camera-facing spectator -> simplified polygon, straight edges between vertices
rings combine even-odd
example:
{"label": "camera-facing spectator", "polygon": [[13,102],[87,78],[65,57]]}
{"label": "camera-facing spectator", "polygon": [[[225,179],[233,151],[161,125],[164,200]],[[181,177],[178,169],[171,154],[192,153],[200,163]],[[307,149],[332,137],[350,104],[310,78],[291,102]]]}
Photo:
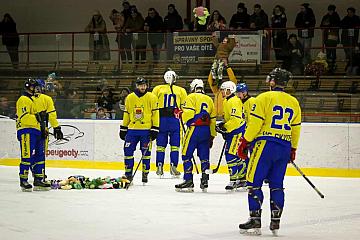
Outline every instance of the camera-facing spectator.
{"label": "camera-facing spectator", "polygon": [[323,44],[325,45],[326,51],[326,55],[329,66],[329,73],[334,72],[335,68],[336,58],[336,48],[335,48],[339,42],[339,32],[340,22],[340,18],[338,14],[335,10],[336,10],[336,6],[334,5],[329,5],[328,8],[328,13],[324,16],[323,17],[320,25],[323,29],[323,40],[324,40]]}
{"label": "camera-facing spectator", "polygon": [[125,102],[126,98],[130,93],[130,89],[126,87],[121,89],[119,98],[118,107],[116,114],[116,118],[119,119],[123,119],[123,115],[125,110]]}
{"label": "camera-facing spectator", "polygon": [[341,38],[341,42],[344,48],[345,53],[346,57],[347,60],[351,58],[352,52],[354,48],[358,42],[359,38],[359,28],[355,28],[360,26],[360,18],[355,13],[355,8],[351,7],[350,6],[347,10],[347,16],[344,17],[341,21],[340,25],[342,29]]}
{"label": "camera-facing spectator", "polygon": [[11,60],[14,69],[18,69],[19,57],[18,51],[19,43],[19,36],[17,32],[16,24],[12,17],[11,18],[10,14],[6,13],[3,18],[2,22],[0,24],[0,33],[2,36],[2,41],[3,45],[5,45]]}
{"label": "camera-facing spectator", "polygon": [[213,32],[215,31],[226,30],[226,21],[224,17],[222,16],[218,10],[214,10],[212,14],[211,13],[210,18],[207,26],[207,30]]}
{"label": "camera-facing spectator", "polygon": [[127,1],[123,1],[122,5],[123,9],[121,12],[124,17],[125,23],[130,16],[131,16],[130,3]]}
{"label": "camera-facing spectator", "polygon": [[150,45],[152,49],[153,56],[153,60],[158,61],[160,58],[160,49],[161,49],[164,42],[164,35],[162,34],[163,28],[164,26],[162,17],[159,14],[155,9],[156,8],[149,8],[148,13],[148,15],[145,19],[144,26],[144,30],[149,33],[148,34],[148,40]]}
{"label": "camera-facing spectator", "polygon": [[111,119],[110,116],[110,114],[106,112],[106,110],[104,108],[100,107],[97,110],[96,115],[96,119]]}
{"label": "camera-facing spectator", "polygon": [[97,99],[97,104],[98,108],[103,108],[109,113],[110,113],[110,118],[112,118],[112,113],[111,113],[114,109],[114,106],[117,101],[116,97],[114,95],[111,90],[112,89],[106,88],[105,87],[102,91],[102,95]]}
{"label": "camera-facing spectator", "polygon": [[276,60],[282,60],[281,55],[281,49],[285,44],[286,46],[287,38],[287,33],[286,29],[287,19],[285,12],[285,8],[283,6],[277,5],[273,8],[273,13],[271,19],[271,27],[273,28],[272,33],[273,45],[275,53]]}
{"label": "camera-facing spectator", "polygon": [[247,8],[246,8],[244,3],[239,3],[237,6],[237,12],[234,14],[233,15],[230,21],[230,22],[229,26],[230,30],[237,30],[244,29],[248,29],[250,24],[250,16],[247,12]]}
{"label": "camera-facing spectator", "polygon": [[85,31],[90,33],[89,38],[89,59],[92,60],[110,60],[110,54],[109,41],[107,35],[106,23],[105,22],[102,16],[98,10],[95,10],[93,15],[88,25],[86,26]]}
{"label": "camera-facing spectator", "polygon": [[304,64],[307,64],[311,62],[311,53],[312,39],[314,36],[314,29],[316,22],[315,16],[312,9],[310,8],[308,3],[303,3],[300,7],[300,12],[297,14],[295,22],[295,27],[298,28],[298,32],[299,40],[302,45],[304,48]]}
{"label": "camera-facing spectator", "polygon": [[295,75],[302,75],[303,73],[304,67],[303,63],[304,51],[303,47],[300,42],[297,38],[296,34],[290,34],[288,38],[288,42],[282,50],[282,58],[284,59],[282,68],[283,68],[291,72]]}
{"label": "camera-facing spectator", "polygon": [[182,17],[181,17],[176,9],[174,4],[169,4],[168,7],[168,13],[164,18],[164,29],[168,32],[172,32],[183,29],[183,22]]}
{"label": "camera-facing spectator", "polygon": [[11,108],[9,105],[9,103],[8,98],[4,97],[0,97],[0,115],[5,116],[10,118],[14,118],[15,116],[15,109]]}
{"label": "camera-facing spectator", "polygon": [[254,12],[250,17],[250,29],[253,30],[265,30],[262,32],[264,32],[262,40],[262,60],[269,60],[270,56],[269,51],[270,46],[269,41],[270,43],[270,37],[268,33],[268,32],[264,29],[269,27],[268,16],[261,7],[261,5],[259,4],[255,4],[254,7]]}

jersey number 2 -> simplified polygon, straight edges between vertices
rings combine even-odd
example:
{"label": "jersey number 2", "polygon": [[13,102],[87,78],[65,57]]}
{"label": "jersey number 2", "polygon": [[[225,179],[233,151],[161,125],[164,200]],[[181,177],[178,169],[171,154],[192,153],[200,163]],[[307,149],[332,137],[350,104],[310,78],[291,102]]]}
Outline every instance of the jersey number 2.
{"label": "jersey number 2", "polygon": [[[282,106],[276,105],[273,108],[273,112],[277,112],[273,115],[272,121],[271,128],[278,129],[280,129],[291,130],[290,123],[293,116],[293,109],[289,108],[285,108],[285,110]],[[282,125],[283,124],[278,124],[278,120],[279,121],[283,120],[284,116],[285,118],[286,116],[289,124],[285,123]]]}

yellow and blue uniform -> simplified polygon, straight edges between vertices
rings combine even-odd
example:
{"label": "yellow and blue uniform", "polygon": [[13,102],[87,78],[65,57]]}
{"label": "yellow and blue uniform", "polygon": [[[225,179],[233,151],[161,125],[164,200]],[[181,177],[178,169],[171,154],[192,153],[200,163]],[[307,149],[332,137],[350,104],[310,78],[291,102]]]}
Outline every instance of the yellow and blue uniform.
{"label": "yellow and blue uniform", "polygon": [[25,92],[16,102],[16,109],[17,121],[16,119],[17,138],[20,143],[21,155],[20,170],[19,174],[21,183],[28,180],[28,175],[30,166],[34,174],[35,178],[43,178],[43,169],[39,163],[41,161],[39,156],[44,153],[44,148],[41,147],[41,138],[40,125],[36,118],[37,110],[31,95]]}
{"label": "yellow and blue uniform", "polygon": [[245,177],[246,173],[246,166],[245,161],[242,161],[237,155],[237,149],[238,143],[243,134],[245,130],[246,126],[245,120],[243,118],[243,105],[241,100],[233,94],[225,98],[223,102],[223,107],[224,125],[223,125],[226,130],[225,138],[226,144],[225,152],[225,156],[227,163],[231,181],[239,180]]}
{"label": "yellow and blue uniform", "polygon": [[210,141],[216,136],[215,126],[216,122],[216,114],[213,101],[210,97],[202,93],[191,93],[186,97],[183,107],[183,113],[182,118],[184,122],[188,127],[183,140],[182,156],[184,171],[184,180],[193,180],[193,164],[191,159],[196,148],[196,150],[201,162],[201,169],[203,173],[210,167],[209,158]]}
{"label": "yellow and blue uniform", "polygon": [[45,155],[48,148],[48,123],[49,121],[51,125],[54,129],[55,128],[59,126],[59,124],[57,120],[57,116],[53,101],[51,97],[45,94],[43,94],[39,93],[32,97],[32,99],[35,105],[37,111],[45,113],[46,119],[43,119],[45,127],[46,134],[42,136],[41,146],[40,147],[45,150],[41,151],[39,157],[40,162],[38,164],[43,165],[41,166],[45,171]]}
{"label": "yellow and blue uniform", "polygon": [[150,168],[151,143],[150,136],[150,129],[154,128],[158,129],[159,125],[159,119],[158,102],[156,96],[150,92],[140,93],[137,89],[136,91],[127,96],[125,103],[125,108],[123,120],[123,127],[129,127],[125,138],[124,152],[125,160],[125,175],[129,178],[132,174],[134,163],[134,152],[139,141],[144,155],[143,160],[143,172],[148,173]]}
{"label": "yellow and blue uniform", "polygon": [[250,113],[252,108],[255,101],[255,98],[250,96],[249,96],[244,99],[242,99],[243,107],[243,118],[244,118],[246,123],[248,124],[249,123]]}
{"label": "yellow and blue uniform", "polygon": [[157,144],[156,165],[159,166],[159,164],[164,165],[165,151],[169,138],[170,142],[171,151],[170,154],[170,163],[176,167],[177,167],[179,159],[180,138],[180,124],[179,120],[174,115],[174,108],[181,108],[183,105],[187,94],[185,89],[181,87],[175,85],[163,84],[155,87],[152,92],[158,99],[159,107],[160,118],[160,122],[159,133],[156,140]]}
{"label": "yellow and blue uniform", "polygon": [[255,102],[251,110],[249,124],[243,137],[248,141],[252,143],[252,153],[250,157],[247,174],[247,182],[249,189],[248,198],[250,211],[256,211],[260,209],[263,201],[263,193],[261,189],[262,183],[265,178],[269,180],[271,206],[271,210],[276,210],[283,209],[284,203],[283,181],[286,170],[287,164],[290,158],[291,148],[297,148],[299,140],[301,124],[301,110],[298,101],[292,96],[286,93],[280,88],[276,88],[272,91],[263,93],[256,97]]}

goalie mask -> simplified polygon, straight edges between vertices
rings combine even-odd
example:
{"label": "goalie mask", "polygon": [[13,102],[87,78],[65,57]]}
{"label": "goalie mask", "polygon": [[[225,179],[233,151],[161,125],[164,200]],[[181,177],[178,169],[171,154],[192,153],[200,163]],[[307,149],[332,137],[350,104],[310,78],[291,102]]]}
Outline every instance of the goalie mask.
{"label": "goalie mask", "polygon": [[165,71],[164,78],[165,82],[168,84],[170,84],[170,85],[175,83],[178,78],[178,76],[174,71],[170,70],[166,72]]}

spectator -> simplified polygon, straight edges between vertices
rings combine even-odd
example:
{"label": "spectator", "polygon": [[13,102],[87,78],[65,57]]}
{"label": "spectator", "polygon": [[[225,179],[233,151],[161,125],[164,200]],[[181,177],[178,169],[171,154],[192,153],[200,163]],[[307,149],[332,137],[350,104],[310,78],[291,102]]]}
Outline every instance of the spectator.
{"label": "spectator", "polygon": [[273,42],[273,46],[275,53],[276,60],[283,60],[281,57],[281,49],[285,44],[286,46],[287,38],[287,32],[285,28],[286,28],[287,18],[285,13],[285,9],[283,6],[277,5],[276,5],[273,10],[273,14],[271,18],[271,27],[273,28],[272,33]]}
{"label": "spectator", "polygon": [[230,30],[237,30],[244,29],[248,29],[250,24],[250,16],[247,12],[247,8],[246,8],[244,3],[239,3],[237,7],[237,11],[231,18],[229,26]]}
{"label": "spectator", "polygon": [[105,22],[102,16],[98,10],[95,10],[93,15],[89,23],[85,29],[85,32],[89,32],[90,33],[89,40],[89,59],[92,60],[110,60],[110,54],[109,41],[107,35],[106,23]]}
{"label": "spectator", "polygon": [[126,97],[130,94],[130,89],[126,87],[127,88],[122,88],[120,92],[119,103],[118,101],[119,111],[117,113],[118,119],[123,119],[123,115],[125,110],[125,101]]}
{"label": "spectator", "polygon": [[298,32],[299,40],[301,44],[304,48],[304,64],[307,64],[311,62],[311,53],[312,39],[314,36],[314,29],[316,22],[315,16],[312,9],[310,8],[308,3],[303,3],[300,8],[300,12],[297,14],[295,22],[295,27],[298,28]]}
{"label": "spectator", "polygon": [[255,4],[254,7],[254,12],[250,17],[250,29],[253,30],[263,30],[264,33],[262,41],[262,60],[267,60],[271,57],[269,55],[269,51],[270,43],[269,45],[270,39],[268,33],[268,32],[264,29],[269,27],[268,19],[268,15],[261,9],[261,5],[259,4]]}
{"label": "spectator", "polygon": [[336,6],[334,5],[329,5],[328,8],[328,13],[324,16],[323,17],[320,25],[323,29],[323,38],[324,42],[323,43],[325,46],[326,50],[326,54],[327,60],[329,64],[329,72],[332,73],[334,72],[336,63],[336,47],[339,42],[339,32],[340,22],[340,18],[338,14],[335,10],[336,10]]}
{"label": "spectator", "polygon": [[3,18],[2,22],[0,24],[0,33],[2,36],[2,44],[5,45],[11,60],[14,69],[18,69],[19,57],[18,51],[19,43],[19,36],[17,32],[16,24],[12,17],[11,18],[10,14],[6,13]]}
{"label": "spectator", "polygon": [[[114,107],[114,105],[117,101],[117,100],[112,92],[109,88],[104,88],[102,92],[102,95],[97,99],[97,103],[99,108],[103,108],[108,112],[109,112],[113,111]],[[112,115],[111,116],[112,118]]]}
{"label": "spectator", "polygon": [[210,17],[209,22],[207,26],[207,30],[212,32],[216,31],[225,30],[226,28],[226,21],[224,17],[222,16],[218,10],[214,10]]}
{"label": "spectator", "polygon": [[294,75],[302,75],[304,67],[303,63],[304,51],[303,47],[300,42],[297,38],[296,34],[290,34],[288,40],[287,44],[285,46],[282,51],[282,58],[284,59],[282,68],[283,68],[289,71]]}
{"label": "spectator", "polygon": [[63,96],[62,92],[57,92],[60,94],[56,96],[55,107],[57,111],[58,118],[65,119],[71,119],[75,118],[74,112],[73,109],[75,105],[75,103],[74,101],[77,94],[78,93],[74,90],[65,90]]}
{"label": "spectator", "polygon": [[359,28],[355,28],[360,26],[360,20],[359,16],[355,15],[355,8],[351,7],[350,6],[347,10],[347,16],[344,17],[341,22],[340,25],[342,29],[341,38],[341,42],[344,48],[346,59],[349,60],[352,55],[352,52],[358,41],[359,37]]}
{"label": "spectator", "polygon": [[135,50],[135,59],[138,64],[141,61],[146,61],[146,48],[147,42],[145,33],[143,33],[144,27],[144,19],[137,9],[136,6],[131,6],[130,9],[131,13],[131,17],[127,20],[124,27],[126,32],[129,33],[133,33],[132,43],[133,47]]}
{"label": "spectator", "polygon": [[15,109],[10,108],[8,99],[5,97],[0,97],[0,115],[2,116],[6,116],[10,118],[14,118],[15,116]]}
{"label": "spectator", "polygon": [[162,18],[154,8],[149,8],[148,12],[148,16],[145,18],[144,29],[148,34],[148,40],[151,47],[152,48],[153,58],[154,61],[158,61],[160,58],[160,49],[161,49],[164,42],[164,35],[162,34],[163,28],[163,20]]}
{"label": "spectator", "polygon": [[123,1],[122,5],[123,7],[123,9],[121,13],[124,17],[125,23],[130,16],[131,16],[130,3],[127,1]]}
{"label": "spectator", "polygon": [[111,119],[109,115],[104,108],[101,107],[97,109],[96,115],[96,119]]}
{"label": "spectator", "polygon": [[183,29],[183,22],[182,17],[181,17],[176,9],[174,4],[169,4],[168,7],[168,14],[165,16],[164,21],[164,29],[168,32],[172,32]]}
{"label": "spectator", "polygon": [[346,71],[347,75],[360,75],[360,52],[359,45],[357,45],[354,49],[351,56],[348,61],[346,68]]}

